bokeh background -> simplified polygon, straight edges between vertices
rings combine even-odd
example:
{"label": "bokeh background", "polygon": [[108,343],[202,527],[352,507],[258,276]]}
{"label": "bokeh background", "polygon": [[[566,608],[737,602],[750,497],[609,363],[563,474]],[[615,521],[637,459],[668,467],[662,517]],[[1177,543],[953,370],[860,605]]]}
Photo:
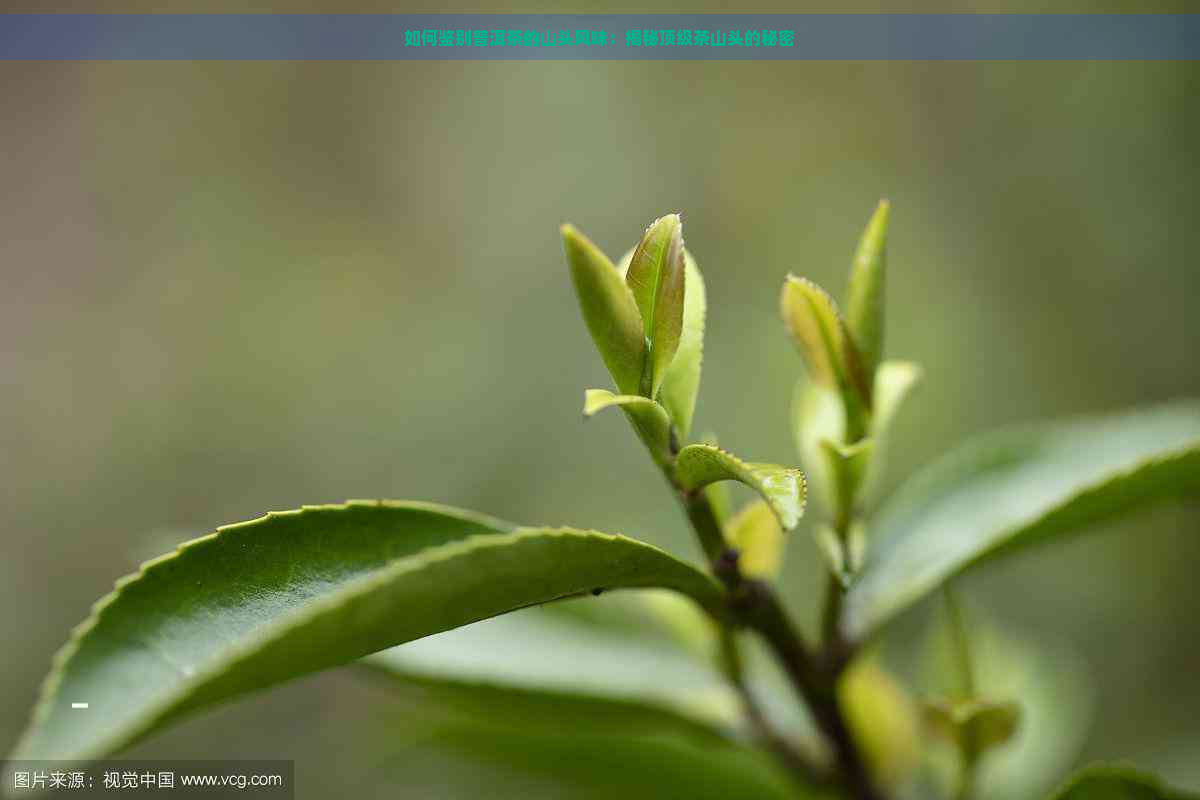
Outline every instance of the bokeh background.
{"label": "bokeh background", "polygon": [[[889,474],[893,483],[964,436],[1012,421],[1117,409],[1200,394],[1197,315],[1200,239],[1200,67],[1184,63],[530,63],[9,63],[0,67],[0,635],[0,750],[16,741],[53,652],[115,578],[182,539],[274,509],[355,497],[426,498],[520,520],[627,532],[695,556],[681,517],[619,414],[581,421],[582,390],[610,383],[578,317],[556,231],[570,220],[618,257],[661,212],[682,210],[686,237],[708,282],[709,320],[697,426],[754,460],[796,461],[787,423],[791,388],[802,369],[776,315],[777,289],[789,269],[841,292],[856,235],[880,196],[893,201],[887,353],[923,363],[927,381],[901,418]],[[1200,618],[1195,614],[1200,518],[1195,502],[1165,506],[1065,544],[1024,554],[966,579],[962,589],[977,612],[1032,647],[1048,645],[1050,667],[1086,677],[1086,720],[1069,760],[1124,757],[1200,789]],[[439,747],[404,723],[431,713],[429,700],[336,672],[302,680],[200,717],[137,748],[137,756],[296,758],[302,797],[329,796],[353,776],[363,797],[384,791],[369,777],[380,758],[404,772],[413,796],[568,796],[533,765]],[[804,534],[792,541],[784,592],[806,618],[820,593],[816,550]],[[916,641],[928,608],[911,613],[895,636]]]}

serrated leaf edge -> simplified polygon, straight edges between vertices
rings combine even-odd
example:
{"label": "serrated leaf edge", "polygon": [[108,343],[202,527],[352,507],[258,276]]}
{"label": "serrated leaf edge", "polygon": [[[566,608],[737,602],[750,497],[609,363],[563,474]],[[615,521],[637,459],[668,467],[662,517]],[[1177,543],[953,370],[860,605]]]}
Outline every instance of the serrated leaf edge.
{"label": "serrated leaf edge", "polygon": [[[718,479],[719,480],[735,480],[745,483],[758,492],[775,513],[785,531],[793,530],[803,516],[807,501],[807,478],[801,469],[769,463],[745,461],[728,451],[718,446],[706,444],[692,444],[682,449],[677,457],[677,462],[689,451],[696,452],[707,451],[720,453],[743,471],[755,478],[753,483],[736,478]],[[798,512],[792,525],[787,524],[789,515],[781,508],[778,502],[768,495],[762,482],[761,471],[775,471],[782,472],[797,480]],[[690,491],[698,490],[715,481],[700,484],[684,486]]]}
{"label": "serrated leaf edge", "polygon": [[[561,527],[522,527],[479,513],[422,501],[351,500],[340,504],[305,505],[298,509],[271,512],[251,520],[221,526],[214,532],[183,543],[170,552],[142,563],[137,571],[116,579],[113,590],[93,603],[89,616],[73,628],[67,642],[52,657],[51,669],[43,682],[28,725],[10,758],[19,758],[36,729],[46,722],[66,667],[86,636],[98,625],[106,609],[120,598],[122,590],[162,564],[184,556],[191,549],[234,530],[260,524],[277,517],[299,516],[314,511],[344,510],[363,505],[432,510],[480,523],[498,526],[499,533],[476,534],[457,541],[431,547],[399,559],[352,580],[330,595],[313,599],[295,613],[287,615],[265,626],[254,638],[232,646],[227,656],[192,674],[178,684],[171,698],[149,706],[136,725],[127,726],[125,733],[114,739],[106,747],[73,755],[70,760],[83,761],[108,752],[115,752],[133,743],[176,710],[180,698],[236,665],[241,660],[308,621],[409,572],[488,546],[503,546],[541,536],[593,538],[605,541],[624,541],[648,548],[683,565],[688,565],[660,548],[623,535]],[[705,602],[697,596],[692,599],[712,609],[719,603],[720,588],[712,579],[697,570],[697,575],[708,579],[713,594]]]}

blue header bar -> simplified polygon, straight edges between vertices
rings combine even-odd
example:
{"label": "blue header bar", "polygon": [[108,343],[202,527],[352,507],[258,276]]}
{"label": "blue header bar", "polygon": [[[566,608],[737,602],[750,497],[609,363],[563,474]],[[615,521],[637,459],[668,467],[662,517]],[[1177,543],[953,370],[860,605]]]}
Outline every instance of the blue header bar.
{"label": "blue header bar", "polygon": [[1200,58],[1200,14],[1162,15],[950,15],[696,15],[403,15],[77,14],[43,15],[0,15],[0,60],[662,60],[1191,60]]}

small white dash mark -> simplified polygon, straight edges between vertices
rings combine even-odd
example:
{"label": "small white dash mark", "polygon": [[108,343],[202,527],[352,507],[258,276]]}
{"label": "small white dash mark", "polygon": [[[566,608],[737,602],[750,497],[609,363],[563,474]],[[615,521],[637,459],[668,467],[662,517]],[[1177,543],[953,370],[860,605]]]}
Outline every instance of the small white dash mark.
{"label": "small white dash mark", "polygon": [[90,703],[84,702],[74,702],[70,704],[72,709],[88,709]]}

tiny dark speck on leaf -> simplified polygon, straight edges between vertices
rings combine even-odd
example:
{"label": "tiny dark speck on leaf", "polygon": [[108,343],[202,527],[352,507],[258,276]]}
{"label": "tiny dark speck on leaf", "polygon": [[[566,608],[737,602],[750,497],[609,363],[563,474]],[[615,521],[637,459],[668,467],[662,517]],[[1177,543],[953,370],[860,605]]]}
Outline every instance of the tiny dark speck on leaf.
{"label": "tiny dark speck on leaf", "polygon": [[604,589],[599,587],[594,589],[590,592],[594,596],[599,596],[603,593]]}

